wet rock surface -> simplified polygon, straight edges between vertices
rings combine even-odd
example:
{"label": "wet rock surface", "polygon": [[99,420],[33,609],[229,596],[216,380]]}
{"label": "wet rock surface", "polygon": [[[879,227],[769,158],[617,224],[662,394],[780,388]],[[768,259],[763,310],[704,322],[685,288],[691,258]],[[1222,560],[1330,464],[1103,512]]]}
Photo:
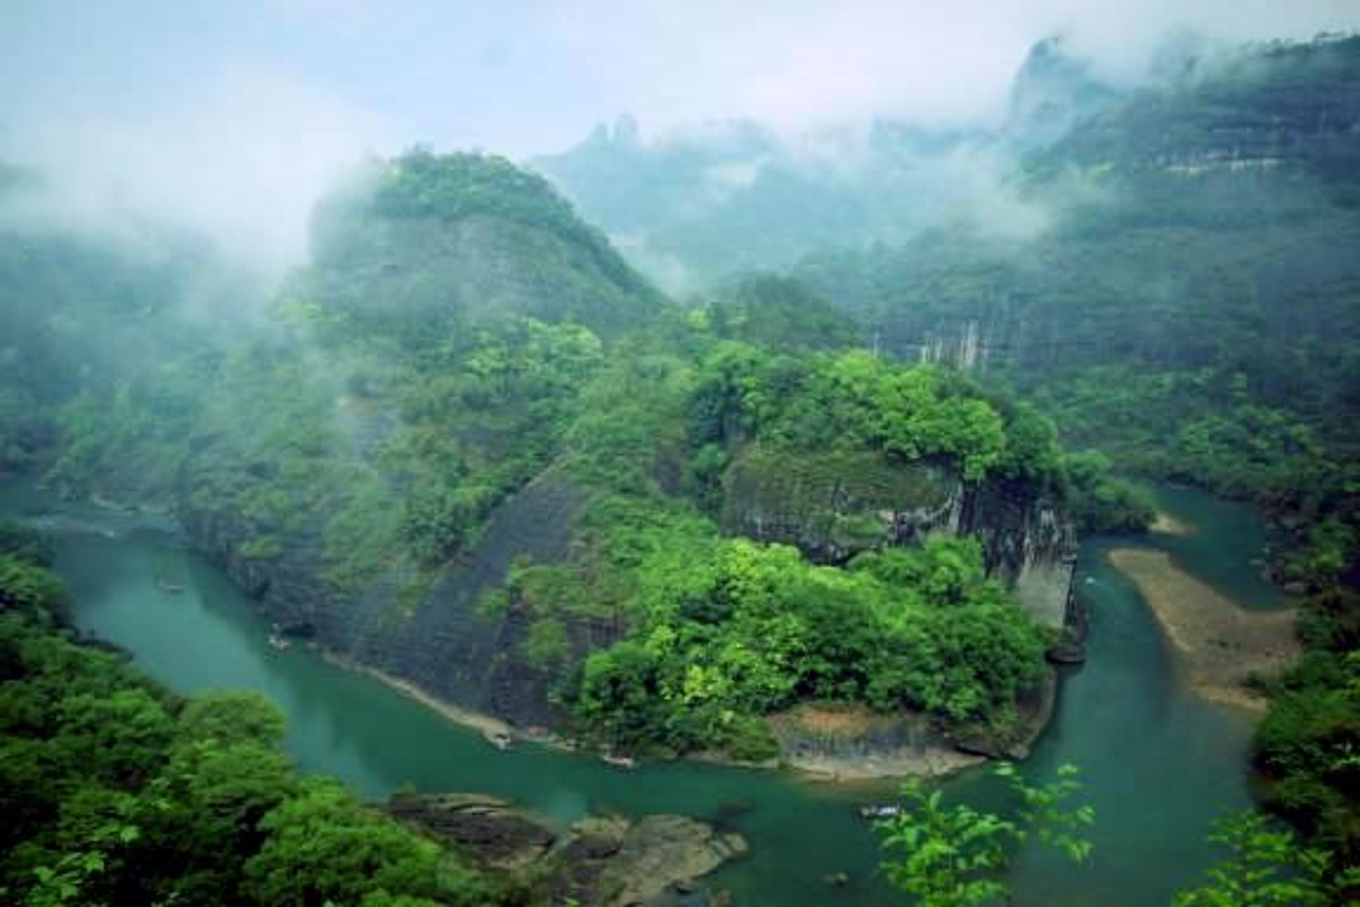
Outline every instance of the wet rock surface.
{"label": "wet rock surface", "polygon": [[390,800],[387,809],[393,816],[426,831],[463,853],[471,855],[484,866],[509,870],[522,869],[543,859],[556,843],[556,835],[549,829],[515,810],[508,801],[491,796],[467,794],[439,794],[435,795],[397,795]]}
{"label": "wet rock surface", "polygon": [[435,837],[486,868],[537,875],[550,903],[615,906],[664,904],[677,893],[696,891],[697,880],[747,851],[747,842],[738,834],[721,831],[706,823],[679,815],[648,815],[635,822],[620,816],[586,816],[559,835],[542,820],[520,810],[504,799],[476,794],[394,795],[385,808],[389,813]]}

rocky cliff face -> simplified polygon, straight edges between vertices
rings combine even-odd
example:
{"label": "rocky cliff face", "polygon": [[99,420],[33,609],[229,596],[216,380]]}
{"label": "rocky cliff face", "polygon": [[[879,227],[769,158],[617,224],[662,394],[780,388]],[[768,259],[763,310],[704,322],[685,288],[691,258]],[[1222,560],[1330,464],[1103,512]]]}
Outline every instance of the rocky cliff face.
{"label": "rocky cliff face", "polygon": [[1360,125],[1360,36],[1245,48],[1225,57],[1190,58],[1180,74],[1094,116],[1075,130],[1055,149],[1062,158],[1088,166],[1108,166],[1139,171],[1160,171],[1182,176],[1200,176],[1221,172],[1243,174],[1277,171],[1282,175],[1306,173],[1332,178],[1355,164],[1355,137]]}
{"label": "rocky cliff face", "polygon": [[1016,493],[1003,486],[982,486],[963,489],[958,496],[957,519],[950,531],[974,535],[982,541],[989,571],[1012,587],[1020,601],[1041,624],[1056,629],[1063,628],[1069,619],[1070,596],[1078,545],[1075,527],[1053,499]]}
{"label": "rocky cliff face", "polygon": [[796,545],[812,560],[842,564],[856,553],[884,544],[911,545],[936,532],[974,536],[981,541],[989,573],[1013,588],[1023,604],[1043,625],[1058,629],[1064,625],[1077,548],[1076,531],[1054,500],[993,482],[971,485],[930,466],[889,466],[877,455],[840,453],[789,457],[768,451],[748,450],[735,460],[724,478],[725,502],[722,520],[725,530],[760,540]]}
{"label": "rocky cliff face", "polygon": [[409,575],[395,572],[369,588],[351,595],[334,590],[326,581],[320,531],[284,532],[280,556],[264,560],[243,555],[243,543],[259,531],[238,513],[200,510],[185,502],[177,514],[189,541],[213,560],[289,636],[314,641],[338,655],[412,683],[431,694],[468,709],[496,715],[526,726],[552,724],[556,716],[547,696],[546,682],[516,657],[516,646],[524,637],[523,619],[512,610],[503,617],[485,615],[478,609],[482,593],[499,585],[517,557],[552,563],[565,557],[574,518],[585,496],[551,471],[506,501],[493,515],[477,543],[448,566],[431,586],[412,595]]}

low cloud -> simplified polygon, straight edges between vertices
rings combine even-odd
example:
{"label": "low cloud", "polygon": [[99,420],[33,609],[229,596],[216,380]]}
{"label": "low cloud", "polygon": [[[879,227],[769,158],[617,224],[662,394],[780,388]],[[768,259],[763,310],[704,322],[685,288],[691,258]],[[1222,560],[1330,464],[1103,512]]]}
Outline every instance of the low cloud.
{"label": "low cloud", "polygon": [[353,166],[366,152],[382,150],[386,133],[381,119],[287,73],[258,68],[233,68],[183,97],[182,106],[147,117],[83,118],[39,121],[6,143],[4,155],[50,174],[52,193],[45,199],[44,218],[120,232],[143,219],[186,226],[211,236],[228,252],[276,270],[300,260],[304,252],[305,223],[315,199],[346,169]]}
{"label": "low cloud", "polygon": [[[519,156],[563,149],[599,120],[632,110],[653,135],[704,121],[750,117],[799,142],[830,129],[859,129],[878,116],[949,126],[1000,121],[1012,77],[1035,40],[1063,30],[1072,49],[1091,58],[1099,76],[1125,82],[1140,79],[1164,36],[1189,29],[1223,42],[1299,36],[1360,26],[1360,10],[1352,0],[958,0],[947,4],[893,0],[773,0],[616,3],[611,0],[522,0],[494,5],[350,0],[245,0],[232,4],[187,0],[181,3],[12,0],[0,6],[0,158],[33,164],[54,176],[61,196],[49,216],[114,227],[142,217],[181,222],[210,233],[226,247],[277,271],[304,254],[307,211],[336,175],[370,152],[387,153],[426,140],[442,148],[477,146]],[[741,169],[714,173],[713,190],[722,196],[754,174]]]}

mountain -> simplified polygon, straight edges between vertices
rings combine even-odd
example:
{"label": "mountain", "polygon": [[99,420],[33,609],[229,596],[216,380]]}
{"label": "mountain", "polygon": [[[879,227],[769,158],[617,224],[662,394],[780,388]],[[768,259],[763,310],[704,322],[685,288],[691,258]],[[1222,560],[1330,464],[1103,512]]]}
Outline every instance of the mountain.
{"label": "mountain", "polygon": [[[1360,226],[1353,203],[1357,171],[1339,165],[1360,151],[1353,125],[1360,117],[1360,37],[1245,50],[1174,82],[1151,87],[1081,122],[1063,138],[1028,157],[1024,191],[1032,204],[1054,209],[1053,227],[1029,242],[999,242],[969,230],[934,230],[896,248],[811,256],[792,272],[875,328],[881,343],[908,359],[967,359],[966,366],[1059,393],[1099,371],[1122,370],[1134,381],[1201,381],[1199,392],[1170,394],[1182,411],[1155,427],[1118,444],[1147,463],[1167,447],[1149,435],[1192,420],[1193,398],[1204,408],[1237,381],[1255,403],[1281,408],[1326,434],[1356,419],[1357,323],[1353,314],[1360,289],[1360,264],[1353,255]],[[1115,431],[1078,419],[1067,428],[1085,442]]]}
{"label": "mountain", "polygon": [[812,251],[901,243],[930,226],[957,221],[1005,233],[1016,229],[978,212],[1004,207],[1015,193],[1009,183],[1015,155],[1057,142],[1074,124],[1119,101],[1124,92],[1104,82],[1057,37],[1036,44],[1016,76],[1005,121],[996,128],[929,128],[885,117],[862,128],[829,128],[795,135],[779,134],[746,120],[715,123],[642,142],[633,118],[624,116],[613,130],[601,125],[574,149],[533,159],[529,164],[548,175],[588,218],[601,225],[639,267],[678,292],[702,288],[741,272],[786,266]]}
{"label": "mountain", "polygon": [[938,132],[886,120],[874,123],[867,131],[835,130],[793,137],[779,136],[747,121],[718,123],[641,144],[631,131],[623,141],[602,126],[573,150],[532,160],[531,165],[547,174],[585,213],[603,227],[637,265],[674,290],[685,291],[704,286],[725,275],[788,264],[815,248],[901,240],[977,193],[991,190],[985,183],[997,164],[972,132]]}
{"label": "mountain", "polygon": [[[717,747],[762,760],[779,751],[765,716],[826,695],[961,736],[998,753],[1024,741],[1044,712],[1044,649],[1066,621],[1075,536],[1064,510],[1076,496],[1051,427],[1021,403],[935,369],[900,367],[853,348],[855,331],[791,283],[755,280],[710,310],[684,312],[656,292],[539,177],[490,156],[417,152],[365,165],[316,208],[309,257],[252,325],[217,347],[172,344],[181,323],[174,299],[142,328],[157,357],[132,369],[97,369],[73,391],[55,385],[44,416],[55,429],[31,464],[70,493],[171,508],[188,539],[253,596],[285,636],[305,639],[460,705],[529,725],[569,728],[605,746],[682,751]],[[27,275],[36,300],[50,293],[42,270]],[[990,639],[984,659],[968,641]]]}
{"label": "mountain", "polygon": [[523,316],[552,321],[572,321],[603,333],[616,332],[644,321],[660,301],[656,293],[613,249],[603,235],[580,220],[570,206],[542,178],[495,156],[459,153],[440,156],[418,149],[393,160],[373,163],[353,176],[348,185],[322,199],[312,220],[312,261],[293,290],[321,307],[331,319],[343,319],[353,328],[383,331],[393,324],[441,334],[494,317]]}

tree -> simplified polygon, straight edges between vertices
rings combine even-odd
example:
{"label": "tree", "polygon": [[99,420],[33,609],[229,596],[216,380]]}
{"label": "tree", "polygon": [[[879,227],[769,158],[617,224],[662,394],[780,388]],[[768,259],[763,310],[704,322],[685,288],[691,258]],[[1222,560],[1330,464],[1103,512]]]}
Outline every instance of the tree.
{"label": "tree", "polygon": [[1079,835],[1080,830],[1094,821],[1094,809],[1088,805],[1069,807],[1066,802],[1081,789],[1075,766],[1062,765],[1056,781],[1040,787],[1029,786],[1012,766],[1004,763],[995,770],[1019,797],[1021,805],[1013,818],[1005,818],[964,805],[945,806],[941,790],[927,793],[917,779],[908,782],[902,787],[903,808],[895,815],[877,823],[883,849],[895,855],[881,865],[892,884],[913,897],[918,907],[970,907],[1006,896],[1007,889],[999,874],[1007,867],[1013,846],[1034,838],[1046,845],[1057,847],[1079,864],[1090,854],[1091,845]]}
{"label": "tree", "polygon": [[60,581],[52,574],[34,561],[20,556],[0,553],[0,613],[13,611],[32,619],[46,620],[52,617],[64,617],[67,609],[66,595]]}
{"label": "tree", "polygon": [[[1210,840],[1228,848],[1230,854],[1208,871],[1210,881],[1198,889],[1177,893],[1173,907],[1319,907],[1329,903],[1328,884],[1324,881],[1328,860],[1322,852],[1301,848],[1288,830],[1273,830],[1262,815],[1248,811],[1220,819]],[[1350,885],[1360,884],[1360,878],[1350,878]]]}
{"label": "tree", "polygon": [[283,738],[285,720],[279,707],[264,695],[256,691],[221,690],[202,693],[189,700],[179,717],[179,736],[187,740],[214,741],[223,745],[237,743],[253,743],[265,748],[278,748]]}
{"label": "tree", "polygon": [[492,900],[483,882],[433,842],[417,835],[393,821],[356,803],[336,780],[311,777],[302,783],[300,794],[271,811],[259,825],[269,835],[259,852],[245,863],[246,890],[257,902],[277,905],[391,903],[402,895],[453,904],[484,904]]}

